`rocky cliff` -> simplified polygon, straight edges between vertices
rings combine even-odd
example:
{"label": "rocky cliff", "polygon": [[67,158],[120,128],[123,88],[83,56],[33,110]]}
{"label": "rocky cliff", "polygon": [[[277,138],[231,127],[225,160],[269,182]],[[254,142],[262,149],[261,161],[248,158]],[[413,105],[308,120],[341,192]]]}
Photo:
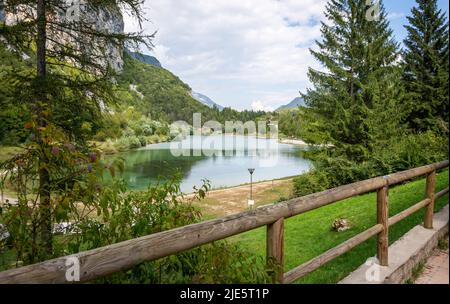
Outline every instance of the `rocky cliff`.
{"label": "rocky cliff", "polygon": [[[88,8],[85,0],[65,0],[65,5],[57,15],[56,18],[60,18],[60,20],[73,21],[77,18],[90,25],[95,31],[105,31],[112,34],[123,33],[124,31],[124,24],[123,17],[119,8],[117,7],[106,8],[98,11],[94,11]],[[116,45],[109,44],[106,48],[106,53],[108,58],[106,62],[108,62],[114,70],[119,71],[123,70],[123,48]],[[29,14],[33,14],[33,10],[29,8],[28,12],[20,14],[13,14],[5,9],[4,4],[4,0],[0,0],[0,22],[4,22],[8,25],[11,25],[24,18],[24,15]],[[65,33],[62,31],[60,32],[49,33],[49,38],[58,40],[59,42],[80,44],[87,38],[82,36],[72,37],[72,33]],[[53,47],[49,41],[49,48]]]}
{"label": "rocky cliff", "polygon": [[3,0],[0,0],[0,22],[4,22],[5,20],[4,2]]}

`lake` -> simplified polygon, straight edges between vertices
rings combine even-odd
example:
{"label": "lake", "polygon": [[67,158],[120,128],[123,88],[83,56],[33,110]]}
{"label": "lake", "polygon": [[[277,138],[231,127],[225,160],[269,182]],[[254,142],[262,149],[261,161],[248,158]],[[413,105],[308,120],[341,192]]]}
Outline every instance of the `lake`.
{"label": "lake", "polygon": [[190,136],[181,141],[176,142],[148,145],[147,147],[119,154],[125,161],[125,170],[122,177],[128,182],[130,189],[145,189],[151,183],[170,178],[178,171],[182,176],[181,191],[188,193],[192,192],[195,185],[200,186],[203,179],[208,179],[211,183],[212,188],[217,188],[235,186],[249,182],[251,178],[247,168],[254,168],[253,181],[255,182],[282,178],[297,175],[309,171],[311,162],[300,157],[300,152],[306,148],[300,146],[285,144],[279,144],[277,140],[261,138],[257,138],[253,136],[213,135],[215,136]]}

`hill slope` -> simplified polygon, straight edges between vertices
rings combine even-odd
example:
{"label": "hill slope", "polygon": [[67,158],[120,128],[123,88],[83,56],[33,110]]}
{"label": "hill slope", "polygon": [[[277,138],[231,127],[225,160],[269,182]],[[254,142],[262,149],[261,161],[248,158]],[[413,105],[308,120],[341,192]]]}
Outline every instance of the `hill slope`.
{"label": "hill slope", "polygon": [[224,107],[218,104],[212,100],[212,99],[205,95],[193,91],[192,90],[191,95],[194,99],[211,108],[217,107],[216,108],[223,111]]}
{"label": "hill slope", "polygon": [[192,117],[193,113],[202,113],[202,120],[204,121],[217,118],[218,110],[212,109],[196,100],[191,95],[192,89],[175,75],[163,68],[141,62],[132,58],[129,54],[125,54],[124,59],[124,70],[118,78],[118,84],[125,90],[129,91],[131,88],[137,92],[135,98],[135,106],[144,114],[151,115],[153,119],[164,120],[171,122],[181,120],[192,122]]}
{"label": "hill slope", "polygon": [[160,62],[156,57],[139,53],[133,52],[126,50],[126,54],[127,53],[133,58],[142,62],[143,63],[155,66],[155,67],[159,67],[161,68],[162,66]]}
{"label": "hill slope", "polygon": [[300,106],[306,106],[303,98],[301,97],[297,97],[288,104],[280,107],[276,111],[288,109],[292,109],[296,108]]}

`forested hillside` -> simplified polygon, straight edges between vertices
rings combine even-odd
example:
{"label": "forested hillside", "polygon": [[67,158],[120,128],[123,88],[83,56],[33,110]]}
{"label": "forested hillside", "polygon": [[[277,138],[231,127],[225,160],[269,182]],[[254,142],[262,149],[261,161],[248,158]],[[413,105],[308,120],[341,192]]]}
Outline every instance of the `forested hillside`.
{"label": "forested hillside", "polygon": [[191,88],[176,76],[165,69],[146,64],[132,58],[126,54],[125,59],[124,69],[119,76],[118,81],[120,88],[124,90],[129,90],[133,86],[139,93],[133,95],[136,97],[134,102],[138,109],[145,115],[149,115],[153,118],[170,122],[181,120],[192,122],[192,113],[202,113],[203,117],[208,120],[217,118],[217,112],[202,104],[194,99],[190,96]]}
{"label": "forested hillside", "polygon": [[[192,123],[193,113],[201,113],[203,122],[210,120],[216,120],[222,122],[229,120],[238,120],[242,121],[255,120],[263,116],[264,112],[243,111],[241,112],[228,108],[221,110],[209,107],[194,99],[191,95],[191,88],[172,73],[164,68],[141,62],[124,52],[124,69],[117,77],[117,84],[113,88],[113,97],[112,102],[103,106],[101,119],[91,120],[86,117],[78,117],[80,128],[84,123],[85,138],[107,143],[99,145],[105,152],[112,153],[142,146],[151,143],[167,141],[170,137],[168,124],[181,120]],[[30,134],[28,130],[23,127],[29,118],[28,108],[23,104],[16,102],[17,93],[13,89],[14,85],[3,82],[0,91],[0,144],[7,145],[14,145],[25,142]],[[4,44],[0,44],[0,52],[2,60],[0,71],[20,70],[24,73],[31,73],[29,58],[23,58],[18,54],[7,49]],[[107,140],[120,140],[113,143]]]}

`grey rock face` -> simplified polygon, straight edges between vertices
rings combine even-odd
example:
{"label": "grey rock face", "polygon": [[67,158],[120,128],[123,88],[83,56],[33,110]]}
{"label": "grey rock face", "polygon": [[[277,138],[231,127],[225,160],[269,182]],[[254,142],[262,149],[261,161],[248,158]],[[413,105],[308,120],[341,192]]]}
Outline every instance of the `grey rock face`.
{"label": "grey rock face", "polygon": [[[124,24],[123,17],[119,8],[115,7],[95,11],[87,7],[85,0],[66,0],[66,5],[58,14],[56,19],[68,22],[73,21],[75,22],[79,20],[89,25],[93,29],[97,31],[106,32],[110,34],[122,34],[124,31]],[[114,45],[110,43],[104,47],[107,58],[105,62],[98,62],[105,66],[108,62],[114,70],[121,71],[123,67],[123,46]],[[60,43],[78,45],[79,47],[95,43],[80,35],[73,37],[73,33],[65,33],[62,31],[57,31],[52,34],[50,31],[48,34],[49,38],[55,39]],[[6,11],[3,4],[5,0],[0,0],[0,21],[4,21],[6,24],[11,25],[21,20],[28,14],[34,15],[34,11],[29,9],[22,14],[14,15]],[[99,55],[95,50],[99,48],[93,47],[89,50],[84,49],[81,51],[90,51],[95,55]],[[50,41],[49,48],[52,48]]]}
{"label": "grey rock face", "polygon": [[2,0],[0,0],[0,22],[4,22],[5,20],[4,4],[4,1]]}

